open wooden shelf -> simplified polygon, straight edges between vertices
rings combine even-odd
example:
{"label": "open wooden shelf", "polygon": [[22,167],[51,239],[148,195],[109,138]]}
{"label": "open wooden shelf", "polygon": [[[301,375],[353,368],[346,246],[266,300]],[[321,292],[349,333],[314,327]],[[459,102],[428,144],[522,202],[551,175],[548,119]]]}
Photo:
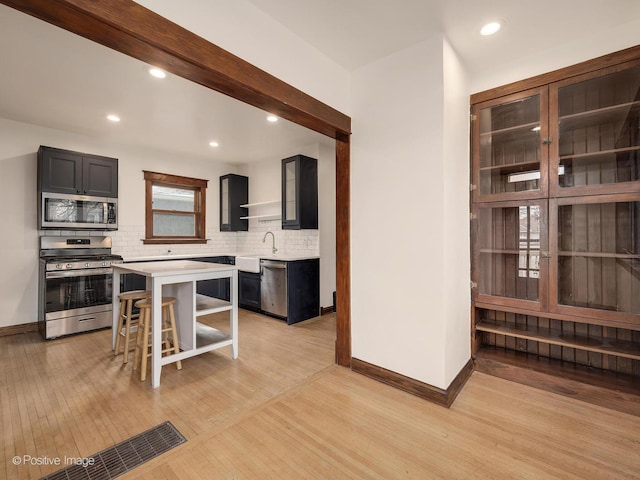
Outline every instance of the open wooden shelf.
{"label": "open wooden shelf", "polygon": [[634,415],[640,416],[640,383],[635,376],[614,373],[600,369],[548,358],[528,353],[487,346],[478,351],[474,357],[474,366],[476,371],[574,398],[587,402]]}
{"label": "open wooden shelf", "polygon": [[501,323],[483,320],[476,324],[476,330],[479,331],[546,343],[547,344],[579,349],[599,353],[632,359],[635,360],[640,360],[640,345],[634,342],[605,338],[604,337],[598,338],[566,333],[559,330],[550,329],[546,329],[530,326],[509,325]]}

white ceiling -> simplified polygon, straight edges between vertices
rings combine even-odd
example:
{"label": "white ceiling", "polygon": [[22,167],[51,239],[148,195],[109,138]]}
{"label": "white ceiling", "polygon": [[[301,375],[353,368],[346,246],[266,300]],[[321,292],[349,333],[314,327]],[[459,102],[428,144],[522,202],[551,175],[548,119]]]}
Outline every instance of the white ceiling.
{"label": "white ceiling", "polygon": [[[173,75],[161,80],[151,77],[148,72],[148,65],[0,4],[0,117],[94,137],[137,147],[150,148],[219,162],[240,164],[290,156],[303,147],[323,142],[333,145],[332,139],[282,119],[275,123],[266,122],[266,112]],[[105,118],[108,113],[117,113],[122,121],[114,125]],[[217,148],[210,147],[209,142],[215,140],[221,145]]]}
{"label": "white ceiling", "polygon": [[[4,6],[0,4],[0,117],[98,137],[120,143],[155,148],[228,163],[242,163],[289,155],[291,151],[314,143],[331,141],[325,137],[284,120],[267,125],[264,112],[174,76],[161,81],[151,78],[142,63]],[[606,29],[640,18],[640,0],[540,0],[536,2],[515,0],[247,0],[349,71],[432,36],[444,34],[455,48],[470,75],[534,50],[544,51],[554,46],[583,38],[600,29]],[[506,20],[505,27],[494,37],[479,37],[478,30],[485,22],[494,19]],[[111,111],[123,117],[119,124],[109,124],[104,117]],[[217,140],[221,146],[215,150],[208,146],[210,140]]]}
{"label": "white ceiling", "polygon": [[[640,0],[632,0],[371,0],[247,0],[252,4],[281,23],[300,37],[346,68],[351,70],[437,34],[444,34],[453,45],[471,75],[481,69],[490,69],[493,64],[508,62],[533,50],[543,51],[568,42],[590,36],[593,32],[640,19]],[[506,22],[500,33],[492,37],[479,36],[480,29],[486,22],[500,20]]]}

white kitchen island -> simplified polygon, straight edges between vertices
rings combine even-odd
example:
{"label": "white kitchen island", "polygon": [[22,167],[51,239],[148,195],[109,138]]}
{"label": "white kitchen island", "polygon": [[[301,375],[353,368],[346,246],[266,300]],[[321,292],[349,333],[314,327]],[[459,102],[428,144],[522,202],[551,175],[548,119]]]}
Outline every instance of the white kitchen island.
{"label": "white kitchen island", "polygon": [[[160,386],[161,366],[230,345],[232,358],[238,358],[238,271],[236,266],[187,260],[142,262],[113,265],[113,325],[112,348],[115,348],[119,311],[120,275],[131,273],[146,276],[147,289],[152,292],[152,333],[151,384],[153,388]],[[161,327],[162,317],[161,306],[162,296],[171,296],[177,299],[175,309],[180,353],[161,357]],[[196,293],[196,281],[221,278],[231,278],[231,293],[229,302]],[[230,311],[230,326],[228,334],[198,322],[198,317],[224,311]]]}

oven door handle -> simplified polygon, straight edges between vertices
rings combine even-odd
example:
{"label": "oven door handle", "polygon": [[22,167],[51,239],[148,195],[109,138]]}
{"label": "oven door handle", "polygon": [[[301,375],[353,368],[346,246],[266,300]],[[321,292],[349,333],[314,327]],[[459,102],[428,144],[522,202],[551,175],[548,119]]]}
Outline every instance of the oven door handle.
{"label": "oven door handle", "polygon": [[107,268],[83,269],[79,270],[57,271],[46,272],[45,279],[57,278],[78,277],[87,276],[91,276],[109,274],[113,274],[113,269],[109,267]]}

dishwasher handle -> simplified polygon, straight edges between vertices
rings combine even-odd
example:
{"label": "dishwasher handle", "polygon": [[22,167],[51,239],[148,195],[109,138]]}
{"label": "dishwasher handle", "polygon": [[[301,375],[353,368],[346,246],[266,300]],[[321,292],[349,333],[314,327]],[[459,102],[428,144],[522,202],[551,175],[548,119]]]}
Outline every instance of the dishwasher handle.
{"label": "dishwasher handle", "polygon": [[287,262],[277,261],[265,260],[261,260],[260,262],[261,272],[262,274],[263,269],[267,268],[272,269],[277,269],[286,270],[287,266]]}
{"label": "dishwasher handle", "polygon": [[271,264],[273,265],[262,265],[262,268],[277,269],[285,269],[287,268],[285,264],[280,265],[276,264]]}

